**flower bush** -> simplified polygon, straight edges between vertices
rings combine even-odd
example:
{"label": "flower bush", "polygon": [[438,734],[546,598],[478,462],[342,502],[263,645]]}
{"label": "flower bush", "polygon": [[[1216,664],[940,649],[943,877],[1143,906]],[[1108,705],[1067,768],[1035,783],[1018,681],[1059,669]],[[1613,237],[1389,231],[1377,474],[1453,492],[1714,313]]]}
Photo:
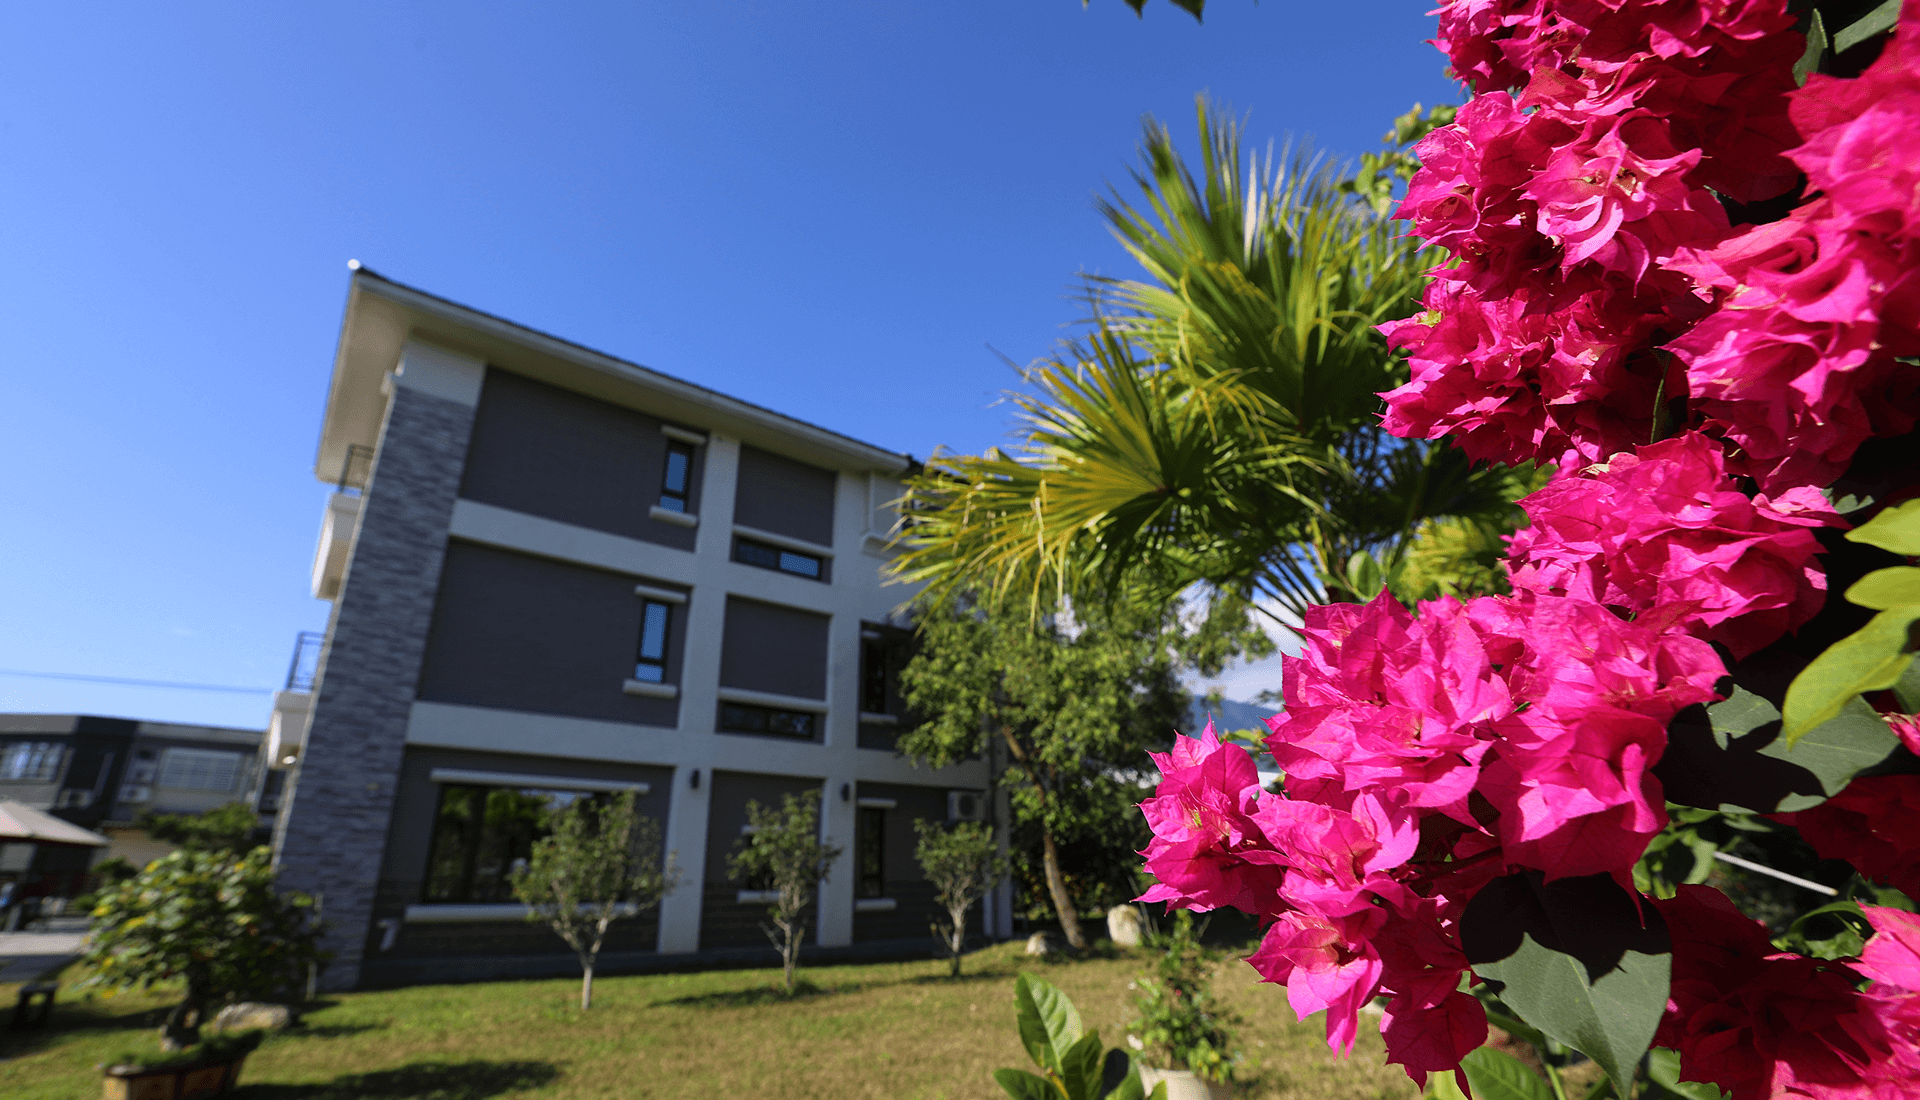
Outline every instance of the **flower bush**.
{"label": "flower bush", "polygon": [[[1383,328],[1409,359],[1410,381],[1386,394],[1385,426],[1405,437],[1455,439],[1475,459],[1557,468],[1553,481],[1521,502],[1532,524],[1510,540],[1511,596],[1320,606],[1307,615],[1265,746],[1286,776],[1281,791],[1265,792],[1245,751],[1207,731],[1154,756],[1163,780],[1142,809],[1152,828],[1147,899],[1199,911],[1227,905],[1261,916],[1268,930],[1251,963],[1302,1015],[1325,1010],[1330,1045],[1351,1048],[1362,1006],[1384,994],[1387,1055],[1417,1079],[1452,1071],[1487,1037],[1487,989],[1534,1028],[1601,1061],[1621,1094],[1650,1043],[1678,1051],[1680,1077],[1749,1097],[1899,1097],[1920,1077],[1920,918],[1889,905],[1843,905],[1869,936],[1856,959],[1793,954],[1706,885],[1637,892],[1633,873],[1676,802],[1766,815],[1869,880],[1920,897],[1920,681],[1913,664],[1920,591],[1900,556],[1920,553],[1920,514],[1888,507],[1920,495],[1920,127],[1920,0],[1829,34],[1839,4],[1790,13],[1786,0],[1453,0],[1441,7],[1437,43],[1473,94],[1452,125],[1428,135],[1398,216],[1452,257],[1432,274],[1421,313]],[[1807,737],[1786,689],[1834,698]],[[1863,653],[1843,677],[1828,650]],[[1894,534],[1839,539],[1870,521]]]}

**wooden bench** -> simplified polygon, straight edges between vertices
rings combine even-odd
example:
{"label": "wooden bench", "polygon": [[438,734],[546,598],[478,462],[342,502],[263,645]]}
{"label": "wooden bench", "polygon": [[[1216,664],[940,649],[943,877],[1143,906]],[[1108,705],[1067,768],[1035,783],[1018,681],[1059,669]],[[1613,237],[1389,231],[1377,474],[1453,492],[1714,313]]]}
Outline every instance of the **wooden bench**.
{"label": "wooden bench", "polygon": [[22,985],[18,991],[18,998],[10,1025],[15,1029],[34,1028],[44,1026],[51,1016],[59,983],[55,982],[33,982]]}

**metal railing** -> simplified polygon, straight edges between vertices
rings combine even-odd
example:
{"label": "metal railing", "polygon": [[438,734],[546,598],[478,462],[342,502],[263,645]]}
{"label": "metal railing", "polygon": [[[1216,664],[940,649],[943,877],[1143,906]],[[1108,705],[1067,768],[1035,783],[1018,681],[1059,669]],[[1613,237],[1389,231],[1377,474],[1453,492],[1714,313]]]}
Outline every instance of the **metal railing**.
{"label": "metal railing", "polygon": [[338,491],[357,495],[366,488],[371,476],[374,454],[374,447],[352,443],[347,449],[336,484]]}
{"label": "metal railing", "polygon": [[318,669],[325,638],[324,632],[302,631],[297,634],[295,646],[284,691],[304,693],[311,692]]}

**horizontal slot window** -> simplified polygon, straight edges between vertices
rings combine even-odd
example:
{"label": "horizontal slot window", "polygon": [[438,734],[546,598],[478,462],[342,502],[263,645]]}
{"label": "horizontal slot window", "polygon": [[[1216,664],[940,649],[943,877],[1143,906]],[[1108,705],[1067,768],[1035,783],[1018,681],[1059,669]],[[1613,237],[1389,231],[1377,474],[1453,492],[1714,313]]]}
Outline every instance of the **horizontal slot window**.
{"label": "horizontal slot window", "polygon": [[743,538],[736,539],[734,558],[737,562],[817,580],[823,579],[824,560],[818,556],[773,546]]}
{"label": "horizontal slot window", "polygon": [[423,902],[514,903],[509,880],[512,870],[525,865],[535,841],[546,835],[547,811],[586,799],[606,799],[604,794],[565,789],[490,787],[459,784],[441,785]]}
{"label": "horizontal slot window", "polygon": [[812,739],[818,727],[819,715],[814,713],[723,702],[720,707],[720,727],[723,731],[762,734]]}

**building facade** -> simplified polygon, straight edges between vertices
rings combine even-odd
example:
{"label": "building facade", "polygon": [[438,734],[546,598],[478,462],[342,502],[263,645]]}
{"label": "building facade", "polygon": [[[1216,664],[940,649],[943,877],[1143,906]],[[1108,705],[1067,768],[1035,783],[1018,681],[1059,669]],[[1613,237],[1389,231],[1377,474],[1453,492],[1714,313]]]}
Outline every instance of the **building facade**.
{"label": "building facade", "polygon": [[86,715],[0,714],[0,799],[19,802],[110,838],[111,847],[95,850],[48,847],[29,853],[21,845],[0,862],[0,881],[16,881],[23,896],[69,898],[84,892],[90,863],[121,857],[138,867],[171,851],[173,846],[149,838],[136,822],[142,813],[196,814],[236,801],[258,808],[269,773],[261,753],[264,731],[155,722]]}
{"label": "building facade", "polygon": [[[936,771],[916,768],[893,750],[904,714],[896,682],[908,632],[890,616],[910,591],[881,586],[894,500],[911,459],[445,301],[355,268],[315,469],[331,485],[311,585],[333,607],[310,684],[297,675],[276,699],[266,756],[286,772],[274,843],[281,884],[320,895],[336,958],[322,982],[334,988],[565,972],[578,966],[554,934],[524,920],[506,878],[533,838],[542,807],[629,789],[658,822],[683,877],[658,910],[615,925],[601,959],[608,970],[764,950],[763,903],[724,869],[746,823],[747,805],[795,793],[819,799],[823,836],[844,849],[809,918],[816,949],[927,941],[932,894],[913,861],[914,821],[993,816],[987,760]],[[1011,934],[1006,889],[985,906],[990,929]]]}

